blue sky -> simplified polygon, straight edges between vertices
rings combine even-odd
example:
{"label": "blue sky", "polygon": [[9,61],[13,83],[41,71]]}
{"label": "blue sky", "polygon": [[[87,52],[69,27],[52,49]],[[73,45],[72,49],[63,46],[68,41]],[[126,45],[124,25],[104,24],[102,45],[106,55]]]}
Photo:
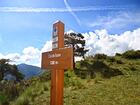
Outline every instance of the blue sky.
{"label": "blue sky", "polygon": [[140,0],[0,0],[0,55],[3,57],[8,55],[9,54],[16,54],[14,53],[21,55],[24,53],[24,49],[29,48],[27,47],[32,47],[40,51],[45,45],[46,41],[50,41],[51,39],[52,25],[56,20],[60,20],[64,22],[66,27],[65,30],[66,31],[72,30],[76,32],[87,33],[91,32],[96,33],[96,30],[106,30],[108,35],[116,35],[114,34],[120,35],[126,32],[127,31],[133,31],[139,28],[140,28]]}

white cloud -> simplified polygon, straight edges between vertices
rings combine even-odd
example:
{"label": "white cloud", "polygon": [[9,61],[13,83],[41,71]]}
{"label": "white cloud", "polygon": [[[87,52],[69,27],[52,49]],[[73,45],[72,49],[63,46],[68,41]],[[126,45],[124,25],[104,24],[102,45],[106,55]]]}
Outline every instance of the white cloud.
{"label": "white cloud", "polygon": [[7,54],[6,57],[6,59],[9,59],[13,61],[18,61],[20,58],[20,54],[16,53],[10,53],[12,54]]}
{"label": "white cloud", "polygon": [[4,55],[0,53],[0,59],[4,58]]}
{"label": "white cloud", "polygon": [[23,54],[28,55],[38,55],[40,52],[38,48],[35,48],[31,46],[23,49]]}
{"label": "white cloud", "polygon": [[98,53],[103,53],[109,55],[113,55],[118,52],[118,53],[122,53],[128,50],[132,49],[136,50],[140,50],[140,43],[139,45],[140,37],[140,28],[139,28],[135,30],[134,29],[131,33],[131,31],[127,31],[119,35],[112,35],[108,34],[107,30],[103,29],[105,30],[97,30],[94,32],[84,33],[83,35],[85,36],[86,44],[86,48],[89,49],[88,55],[90,55]]}
{"label": "white cloud", "polygon": [[124,28],[127,27],[132,24],[132,25],[135,24],[139,24],[140,22],[140,13],[138,12],[134,13],[128,12],[118,12],[114,14],[110,14],[109,16],[99,16],[97,20],[96,18],[96,21],[91,21],[87,22],[87,26],[92,27],[99,27],[107,29],[112,29],[112,28],[114,29],[124,27]]}
{"label": "white cloud", "polygon": [[53,50],[52,49],[52,41],[46,41],[46,42],[42,49],[41,48],[41,52],[45,52]]}
{"label": "white cloud", "polygon": [[18,61],[20,58],[20,54],[16,53],[10,53],[6,55],[4,55],[0,53],[0,59],[10,59],[12,61]]}
{"label": "white cloud", "polygon": [[24,48],[22,52],[24,52],[22,54],[16,53],[10,53],[6,55],[2,54],[0,54],[0,59],[5,58],[5,59],[9,59],[13,62],[10,63],[17,63],[15,64],[23,63],[27,63],[27,64],[40,66],[40,55],[41,53],[39,49],[32,47],[26,47],[28,48]]}
{"label": "white cloud", "polygon": [[5,58],[5,59],[9,59],[13,62],[10,63],[15,64],[13,63],[17,64],[24,63],[32,65],[39,66],[40,68],[41,64],[41,53],[44,52],[50,51],[52,48],[52,41],[46,41],[46,42],[42,49],[41,50],[37,48],[35,48],[31,46],[24,48],[21,54],[17,53],[13,53],[5,54],[5,55],[0,53],[0,59]]}
{"label": "white cloud", "polygon": [[80,61],[84,59],[81,57],[75,57],[75,62],[78,61]]}
{"label": "white cloud", "polygon": [[39,49],[38,48],[30,47],[32,46],[28,47],[23,49],[23,53],[21,57],[20,58],[21,63],[22,62],[26,62],[31,64],[32,62],[32,65],[38,65],[35,63],[40,63],[35,60],[41,61],[40,60],[40,54],[41,54]]}

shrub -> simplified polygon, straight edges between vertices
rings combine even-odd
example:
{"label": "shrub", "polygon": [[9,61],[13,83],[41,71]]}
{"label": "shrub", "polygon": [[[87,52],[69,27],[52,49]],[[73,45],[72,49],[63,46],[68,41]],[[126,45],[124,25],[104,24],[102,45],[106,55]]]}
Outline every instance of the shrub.
{"label": "shrub", "polygon": [[19,97],[16,102],[15,105],[29,105],[29,98],[26,96],[21,96],[23,97]]}
{"label": "shrub", "polygon": [[[86,77],[95,78],[97,73],[99,73],[103,76],[102,77],[106,78],[110,78],[110,77],[119,75],[123,75],[123,73],[118,69],[111,68],[110,66],[109,66],[102,60],[101,60],[94,59],[89,61],[87,60],[86,60],[79,62],[79,66],[80,65],[75,71],[77,75],[83,79],[88,78]],[[117,60],[113,57],[109,57],[109,60],[112,62],[116,62],[120,64],[124,63],[120,60]]]}
{"label": "shrub", "polygon": [[75,89],[79,89],[84,87],[81,80],[79,79],[81,78],[79,78],[75,75],[73,71],[69,71],[65,72],[65,74],[64,83],[65,87],[71,87],[71,86]]}
{"label": "shrub", "polygon": [[116,63],[118,64],[122,64],[125,63],[121,61],[123,60],[116,60]]}
{"label": "shrub", "polygon": [[94,68],[94,71],[98,71],[97,72],[104,68],[107,68],[108,70],[109,66],[104,63],[104,62],[100,60],[96,60],[92,62],[92,66],[91,66],[93,70]]}
{"label": "shrub", "polygon": [[123,75],[123,74],[119,69],[109,68],[110,69],[106,69],[102,71],[102,76],[106,78],[108,78],[119,75]]}
{"label": "shrub", "polygon": [[109,62],[113,62],[111,63],[116,62],[116,59],[113,57],[108,57],[107,60]]}
{"label": "shrub", "polygon": [[139,70],[139,69],[136,64],[135,66],[133,63],[130,63],[126,66],[130,69],[128,70],[135,71]]}
{"label": "shrub", "polygon": [[121,54],[120,53],[116,53],[115,57],[116,56],[121,56]]}
{"label": "shrub", "polygon": [[133,65],[129,67],[131,71],[136,71],[137,70],[135,66],[133,66]]}
{"label": "shrub", "polygon": [[21,86],[20,83],[16,83],[13,81],[4,81],[6,80],[0,82],[0,92],[1,92],[5,95],[6,95],[8,100],[10,101],[14,99],[18,96],[19,96],[20,93],[24,91],[23,90],[24,86]]}
{"label": "shrub", "polygon": [[96,59],[106,59],[107,57],[107,55],[103,54],[97,54],[93,57]]}
{"label": "shrub", "polygon": [[2,93],[0,93],[0,105],[8,105],[9,102],[7,101],[9,101],[7,96]]}
{"label": "shrub", "polygon": [[106,78],[109,78],[115,76],[124,74],[118,69],[115,69],[110,67],[102,61],[97,60],[95,61],[94,61],[92,65],[92,70],[93,68],[94,72],[101,73],[102,76]]}
{"label": "shrub", "polygon": [[41,75],[39,77],[40,81],[45,82],[51,80],[51,71],[48,70],[46,71]]}
{"label": "shrub", "polygon": [[128,50],[130,51],[126,51],[126,52],[122,54],[123,57],[129,59],[140,59],[140,50],[135,51],[133,50]]}

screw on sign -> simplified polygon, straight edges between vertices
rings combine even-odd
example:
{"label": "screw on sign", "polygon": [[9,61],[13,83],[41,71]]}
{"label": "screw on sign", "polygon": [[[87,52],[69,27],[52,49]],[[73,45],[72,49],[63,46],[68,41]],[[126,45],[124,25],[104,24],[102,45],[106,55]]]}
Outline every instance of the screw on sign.
{"label": "screw on sign", "polygon": [[41,67],[44,69],[50,69],[51,71],[51,100],[50,105],[63,105],[63,95],[64,79],[64,69],[72,69],[73,67],[73,49],[71,48],[64,48],[64,24],[60,21],[59,21],[55,23],[54,22],[53,26],[52,43],[52,51],[42,53],[42,58]]}

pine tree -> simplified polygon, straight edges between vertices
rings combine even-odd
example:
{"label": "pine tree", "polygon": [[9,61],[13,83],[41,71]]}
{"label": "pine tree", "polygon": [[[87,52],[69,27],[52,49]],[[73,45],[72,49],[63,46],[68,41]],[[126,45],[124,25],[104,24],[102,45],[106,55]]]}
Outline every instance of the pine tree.
{"label": "pine tree", "polygon": [[[81,33],[77,33],[71,32],[73,33],[65,33],[65,47],[72,47],[73,48],[74,58],[77,56],[85,58],[86,51],[87,52],[89,51],[86,49],[85,48],[85,42],[84,37]],[[75,65],[74,66],[75,68]]]}

